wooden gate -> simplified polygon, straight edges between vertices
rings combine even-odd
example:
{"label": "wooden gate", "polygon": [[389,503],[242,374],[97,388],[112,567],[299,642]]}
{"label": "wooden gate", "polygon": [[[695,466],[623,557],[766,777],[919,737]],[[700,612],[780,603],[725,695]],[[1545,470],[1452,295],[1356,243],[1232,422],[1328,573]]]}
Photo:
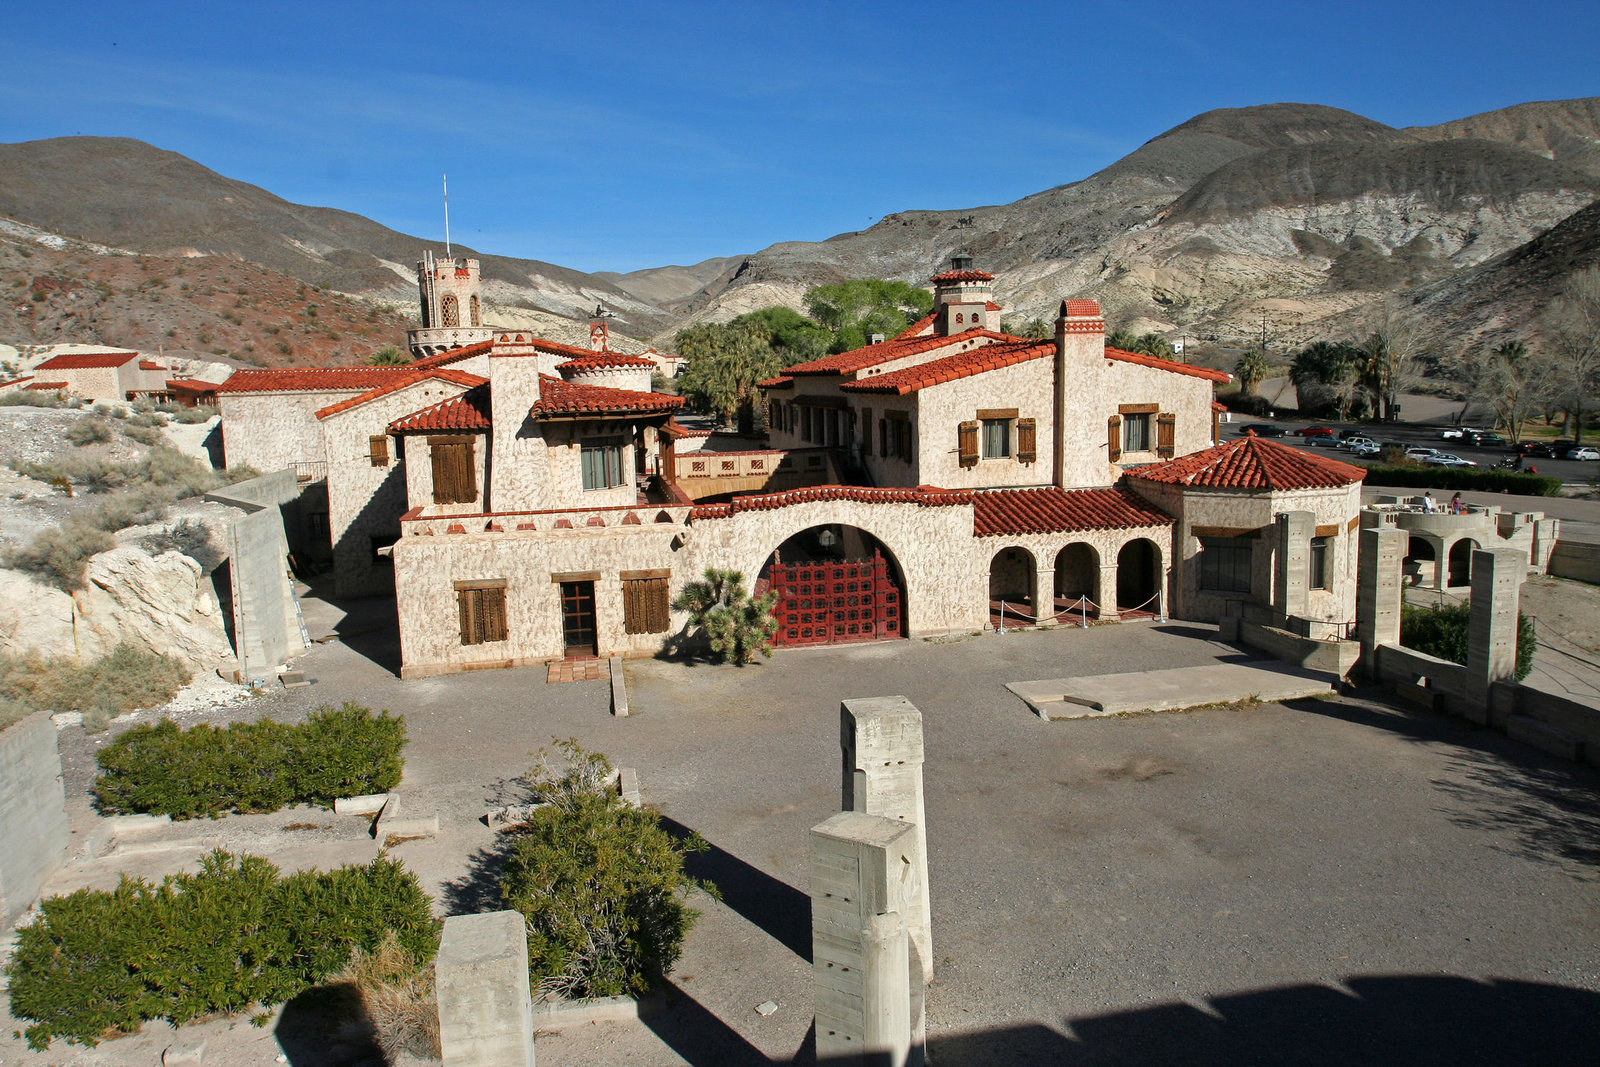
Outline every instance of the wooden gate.
{"label": "wooden gate", "polygon": [[902,591],[889,576],[887,563],[879,551],[870,559],[785,564],[776,560],[769,569],[767,587],[780,595],[772,611],[780,626],[773,639],[775,645],[799,646],[881,640],[902,637]]}

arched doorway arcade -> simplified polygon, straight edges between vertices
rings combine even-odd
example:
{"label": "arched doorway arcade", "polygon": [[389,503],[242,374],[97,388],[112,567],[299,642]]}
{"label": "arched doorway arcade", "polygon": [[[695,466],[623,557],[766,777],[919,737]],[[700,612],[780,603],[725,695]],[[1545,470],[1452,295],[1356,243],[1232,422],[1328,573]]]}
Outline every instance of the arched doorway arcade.
{"label": "arched doorway arcade", "polygon": [[1460,538],[1451,547],[1448,555],[1447,586],[1466,586],[1471,584],[1472,562],[1472,553],[1480,547],[1473,538]]}
{"label": "arched doorway arcade", "polygon": [[1161,554],[1159,548],[1147,538],[1138,538],[1123,545],[1118,554],[1117,565],[1117,606],[1122,617],[1137,617],[1143,615],[1161,615],[1164,609],[1161,594]]}
{"label": "arched doorway arcade", "polygon": [[1026,548],[1011,546],[998,551],[990,560],[988,585],[990,624],[995,628],[1035,625],[1039,613],[1035,610],[1036,568],[1033,556]]}
{"label": "arched doorway arcade", "polygon": [[1062,548],[1055,557],[1053,590],[1055,613],[1061,623],[1076,623],[1101,615],[1100,567],[1099,555],[1091,545],[1077,541]]}
{"label": "arched doorway arcade", "polygon": [[765,561],[754,587],[756,596],[771,591],[779,597],[772,610],[780,626],[772,639],[775,646],[800,646],[860,642],[903,638],[905,631],[905,582],[899,566],[889,548],[865,530],[842,524],[827,524],[807,528],[786,539]]}

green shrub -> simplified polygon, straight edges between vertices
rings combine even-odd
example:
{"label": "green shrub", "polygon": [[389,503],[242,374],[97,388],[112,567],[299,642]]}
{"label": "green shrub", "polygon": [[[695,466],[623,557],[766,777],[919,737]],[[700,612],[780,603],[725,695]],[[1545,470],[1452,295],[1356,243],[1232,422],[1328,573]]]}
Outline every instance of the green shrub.
{"label": "green shrub", "polygon": [[[1462,665],[1467,664],[1471,610],[1468,604],[1446,604],[1432,607],[1404,605],[1402,609],[1401,642],[1405,647]],[[1534,625],[1527,615],[1519,613],[1517,637],[1515,680],[1522,681],[1532,669],[1537,642]]]}
{"label": "green shrub", "polygon": [[40,920],[18,932],[15,954],[7,966],[12,1014],[33,1022],[24,1032],[31,1048],[43,1051],[55,1037],[92,1046],[116,1032],[131,1033],[147,1020],[163,1018],[177,1026],[202,1017],[281,1003],[345,966],[353,949],[376,951],[389,931],[409,957],[426,962],[437,951],[438,927],[414,875],[382,854],[365,866],[347,866],[325,873],[313,870],[284,877],[274,865],[260,857],[236,857],[220,849],[203,858],[198,873],[169,876],[158,885],[125,875],[115,891],[85,890],[43,901]]}
{"label": "green shrub", "polygon": [[1369,466],[1365,481],[1367,485],[1468,491],[1499,492],[1536,496],[1558,496],[1563,482],[1557,477],[1498,469],[1454,468],[1428,465]]}
{"label": "green shrub", "polygon": [[64,437],[75,446],[81,447],[96,443],[102,443],[111,440],[112,432],[106,420],[98,416],[85,416],[72,423],[64,433]]}
{"label": "green shrub", "polygon": [[626,805],[615,792],[597,783],[597,771],[610,769],[603,756],[587,753],[570,741],[560,745],[569,760],[569,770],[557,778],[541,768],[531,773],[534,797],[545,802],[517,829],[501,878],[501,899],[526,917],[531,979],[539,993],[576,997],[639,994],[663,978],[678,959],[686,933],[699,915],[684,899],[696,883],[683,872],[683,854],[707,847],[698,837],[677,841],[662,828],[655,811]]}
{"label": "green shrub", "polygon": [[267,719],[217,728],[204,723],[184,731],[170,720],[133,727],[97,753],[101,772],[93,787],[102,812],[166,814],[178,820],[204,815],[214,818],[226,812],[266,812],[299,802],[331,807],[336,798],[389,791],[400,781],[405,733],[404,718],[346,703],[341,708],[323,707],[298,726]]}
{"label": "green shrub", "polygon": [[17,702],[28,710],[83,711],[89,728],[102,728],[111,716],[166,703],[192,676],[181,662],[123,643],[103,658],[82,665],[67,657],[44,658],[36,653],[20,656],[0,654],[0,698]]}

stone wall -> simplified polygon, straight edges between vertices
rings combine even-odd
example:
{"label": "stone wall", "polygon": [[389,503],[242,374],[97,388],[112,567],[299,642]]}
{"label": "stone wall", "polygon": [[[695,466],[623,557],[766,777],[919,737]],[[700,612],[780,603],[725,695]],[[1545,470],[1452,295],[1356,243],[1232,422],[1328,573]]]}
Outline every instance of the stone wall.
{"label": "stone wall", "polygon": [[70,837],[56,730],[46,712],[38,712],[0,732],[0,929],[8,929],[38,896],[47,878],[62,865]]}
{"label": "stone wall", "polygon": [[298,464],[325,464],[327,457],[321,426],[314,414],[317,410],[360,394],[363,390],[251,393],[219,393],[218,401],[224,444],[225,465],[229,467],[248,465],[262,471],[271,471]]}
{"label": "stone wall", "polygon": [[[1049,485],[1051,478],[1049,445],[1054,432],[1053,405],[1050,395],[1051,358],[1042,358],[918,391],[918,482],[952,488]],[[958,436],[960,423],[977,420],[979,411],[1016,408],[1016,419],[1034,419],[1036,426],[1036,461],[1025,464],[1016,459],[1016,423],[1012,420],[1010,455],[1002,458],[982,459],[982,436],[979,432],[979,461],[972,467],[961,467]]]}

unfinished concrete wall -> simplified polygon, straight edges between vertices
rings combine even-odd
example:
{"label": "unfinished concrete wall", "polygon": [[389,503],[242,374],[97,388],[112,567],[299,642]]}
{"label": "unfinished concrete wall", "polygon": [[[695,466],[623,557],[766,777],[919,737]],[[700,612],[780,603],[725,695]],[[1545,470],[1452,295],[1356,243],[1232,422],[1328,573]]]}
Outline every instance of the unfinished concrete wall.
{"label": "unfinished concrete wall", "polygon": [[442,1060],[446,1067],[535,1067],[533,1015],[525,918],[520,913],[510,910],[483,914],[451,916],[445,919],[440,947],[434,963]]}
{"label": "unfinished concrete wall", "polygon": [[1359,539],[1359,552],[1357,602],[1357,633],[1364,669],[1369,678],[1376,678],[1379,670],[1377,651],[1381,646],[1398,645],[1403,593],[1402,567],[1407,541],[1407,533],[1391,525],[1384,525],[1380,513],[1363,513]]}
{"label": "unfinished concrete wall", "polygon": [[249,681],[269,679],[275,666],[307,647],[287,562],[289,548],[279,504],[298,498],[299,490],[292,467],[209,494],[206,498],[241,508],[248,513],[230,525],[226,538],[227,570],[233,621],[232,637],[242,679]]}
{"label": "unfinished concrete wall", "polygon": [[1600,544],[1584,543],[1563,539],[1556,541],[1547,559],[1549,574],[1593,584],[1600,584]]}
{"label": "unfinished concrete wall", "polygon": [[1526,574],[1526,556],[1514,548],[1503,548],[1489,551],[1479,550],[1472,554],[1472,593],[1468,640],[1468,671],[1471,682],[1468,716],[1478,722],[1487,722],[1491,688],[1495,682],[1511,679],[1515,676],[1517,635],[1521,586]]}
{"label": "unfinished concrete wall", "polygon": [[68,824],[56,730],[46,712],[38,712],[0,732],[0,929],[8,929],[38,896],[46,880],[63,863],[70,834]]}

